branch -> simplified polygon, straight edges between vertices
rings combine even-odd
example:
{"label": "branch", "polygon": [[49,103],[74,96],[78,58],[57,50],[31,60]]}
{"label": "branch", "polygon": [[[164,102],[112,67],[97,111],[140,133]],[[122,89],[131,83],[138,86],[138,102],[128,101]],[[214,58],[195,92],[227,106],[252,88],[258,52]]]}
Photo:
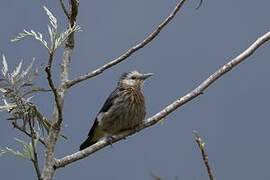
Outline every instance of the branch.
{"label": "branch", "polygon": [[168,17],[156,28],[149,36],[142,41],[136,45],[129,49],[123,54],[122,55],[97,69],[84,75],[82,75],[77,78],[73,80],[68,81],[65,85],[66,88],[69,88],[76,84],[77,84],[83,81],[91,78],[96,76],[100,74],[105,70],[110,68],[125,60],[132,55],[132,54],[141,49],[151,42],[151,41],[157,37],[157,36],[166,25],[172,20],[183,5],[184,4],[186,0],[181,0],[175,7]]}
{"label": "branch", "polygon": [[[51,71],[52,53],[50,53],[50,56],[48,65],[46,69],[48,82],[54,94],[54,95],[56,106],[55,110],[54,115],[56,115],[55,112],[57,112],[58,117],[56,122],[57,123],[52,125],[52,129],[51,127],[50,130],[47,140],[48,143],[47,148],[45,154],[45,161],[43,170],[42,175],[43,180],[51,180],[55,172],[55,170],[53,166],[54,164],[54,152],[55,146],[59,136],[62,122],[63,120],[62,111],[64,99],[64,96],[67,89],[63,88],[63,84],[67,81],[68,81],[69,67],[71,59],[71,55],[73,51],[74,47],[74,33],[71,33],[67,39],[64,50],[63,55],[63,57],[61,65],[61,72],[60,76],[61,82],[61,87],[57,89],[54,86],[51,76]],[[69,21],[69,27],[73,27],[75,23],[78,12],[78,8],[79,2],[78,0],[70,0],[70,14],[68,19]]]}
{"label": "branch", "polygon": [[266,42],[270,40],[270,31],[265,34],[256,40],[252,45],[239,55],[220,68],[193,90],[184,96],[176,100],[163,109],[152,117],[148,118],[142,126],[129,132],[128,132],[115,136],[112,141],[102,140],[87,148],[86,149],[64,157],[55,161],[55,168],[60,168],[84,158],[103,148],[116,142],[126,138],[126,137],[136,133],[155,124],[180,107],[203,93],[209,86],[221,77],[226,73],[253,54],[258,48]]}
{"label": "branch", "polygon": [[[17,129],[25,134],[30,137],[32,137],[31,134],[30,132],[29,134],[29,132],[25,130],[26,129],[19,126],[14,122],[12,122],[13,127]],[[39,139],[38,139],[40,143],[42,143],[45,147],[46,145],[46,144],[43,138],[39,137]]]}
{"label": "branch", "polygon": [[53,59],[54,51],[49,52],[49,58],[47,66],[46,66],[45,70],[47,74],[47,78],[49,85],[53,92],[55,104],[54,109],[52,120],[52,124],[49,130],[49,133],[47,138],[46,139],[46,145],[47,143],[45,154],[45,160],[43,169],[41,177],[44,180],[51,180],[55,171],[52,166],[53,165],[54,155],[54,151],[55,147],[61,127],[61,125],[63,120],[62,109],[62,105],[63,101],[61,97],[59,92],[60,90],[55,88],[53,81],[51,71],[51,67]]}
{"label": "branch", "polygon": [[199,135],[198,132],[194,131],[193,133],[195,137],[195,140],[201,152],[202,157],[204,162],[204,164],[207,170],[208,176],[210,180],[214,180],[215,179],[214,177],[213,170],[212,170],[210,165],[209,162],[208,155],[206,154],[205,147],[205,141],[204,143],[202,139]]}
{"label": "branch", "polygon": [[78,13],[79,0],[70,0],[70,25],[73,26],[75,25],[73,24],[77,21],[76,20]]}
{"label": "branch", "polygon": [[198,10],[201,6],[203,2],[203,0],[200,0],[198,6],[197,5],[196,10]]}
{"label": "branch", "polygon": [[[74,40],[74,33],[72,33],[68,38],[65,45],[62,62],[61,65],[61,83],[64,84],[68,81],[69,72],[69,68],[71,60],[72,53],[74,48],[75,41]],[[73,27],[76,21],[77,16],[78,12],[79,1],[77,0],[70,0],[70,9],[69,22],[69,26],[72,27]]]}
{"label": "branch", "polygon": [[42,180],[43,178],[41,176],[41,172],[40,172],[38,159],[36,149],[35,139],[36,135],[35,131],[32,125],[31,119],[29,119],[29,126],[31,134],[31,142],[33,150],[33,156],[34,154],[33,160],[31,157],[31,160],[35,168],[36,173],[38,178],[38,180]]}
{"label": "branch", "polygon": [[53,58],[54,53],[52,52],[50,52],[49,57],[48,63],[45,69],[45,70],[47,74],[47,79],[50,87],[53,92],[56,105],[58,117],[57,120],[57,126],[59,127],[62,122],[63,118],[62,113],[62,108],[60,100],[59,94],[53,82],[51,71],[51,69]]}
{"label": "branch", "polygon": [[63,1],[64,0],[59,0],[60,2],[61,7],[64,13],[69,20],[70,18],[70,16],[67,10]]}

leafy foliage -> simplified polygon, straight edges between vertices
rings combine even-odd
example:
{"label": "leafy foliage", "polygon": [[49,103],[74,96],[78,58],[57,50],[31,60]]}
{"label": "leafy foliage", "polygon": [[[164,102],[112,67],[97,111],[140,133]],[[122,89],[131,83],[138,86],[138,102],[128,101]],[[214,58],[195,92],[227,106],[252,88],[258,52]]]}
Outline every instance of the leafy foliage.
{"label": "leafy foliage", "polygon": [[22,150],[21,151],[15,150],[11,148],[7,147],[4,148],[6,149],[0,149],[0,156],[1,156],[8,153],[9,154],[26,159],[31,161],[32,160],[34,159],[34,149],[33,145],[34,146],[36,147],[38,140],[38,136],[35,140],[34,138],[34,144],[30,143],[32,142],[28,143],[27,143],[19,139],[14,138],[16,139],[15,140],[23,146]]}
{"label": "leafy foliage", "polygon": [[33,30],[28,31],[24,29],[23,32],[19,33],[19,35],[15,38],[10,41],[14,42],[18,41],[28,36],[32,36],[33,37],[40,42],[46,47],[46,49],[50,50],[50,48],[48,46],[47,42],[43,39],[43,35],[39,32],[36,32]]}
{"label": "leafy foliage", "polygon": [[0,74],[0,91],[2,94],[4,105],[0,105],[0,110],[2,111],[4,110],[9,111],[16,106],[19,106],[30,102],[31,97],[26,97],[28,96],[39,89],[38,87],[34,87],[33,82],[36,78],[38,74],[38,69],[32,70],[32,68],[34,60],[32,62],[25,70],[22,70],[22,60],[15,69],[11,72],[9,72],[8,65],[5,57],[3,54],[3,60],[2,62],[3,66],[2,70],[2,74]]}
{"label": "leafy foliage", "polygon": [[45,5],[44,7],[43,7],[49,19],[50,23],[50,25],[48,25],[48,31],[51,43],[49,47],[47,41],[43,39],[43,35],[39,32],[37,32],[33,30],[27,31],[28,30],[23,30],[18,36],[11,40],[13,42],[19,41],[25,38],[26,37],[32,37],[38,41],[41,42],[44,47],[51,53],[55,52],[56,49],[67,39],[69,35],[77,31],[80,31],[81,29],[75,22],[74,25],[69,27],[68,29],[62,32],[59,32],[58,30],[57,19],[52,13]]}
{"label": "leafy foliage", "polygon": [[37,92],[44,91],[48,91],[48,90],[35,86],[33,81],[37,78],[38,74],[38,69],[33,69],[33,65],[34,59],[32,62],[26,69],[22,70],[22,60],[14,70],[10,72],[8,66],[5,56],[3,55],[2,65],[3,64],[2,70],[2,74],[0,74],[0,93],[2,96],[3,103],[0,107],[0,111],[5,111],[10,114],[10,118],[7,119],[12,121],[17,124],[17,120],[21,119],[23,123],[22,128],[25,129],[27,122],[32,121],[34,126],[36,121],[38,124],[42,129],[42,131],[44,127],[47,131],[50,127],[50,124],[38,111],[35,105],[31,101],[32,95]]}

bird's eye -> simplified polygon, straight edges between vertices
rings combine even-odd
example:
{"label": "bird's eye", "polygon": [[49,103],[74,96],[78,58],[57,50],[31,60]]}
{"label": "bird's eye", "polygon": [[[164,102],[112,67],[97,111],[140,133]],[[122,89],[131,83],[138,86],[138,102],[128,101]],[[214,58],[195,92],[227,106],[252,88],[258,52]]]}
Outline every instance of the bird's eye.
{"label": "bird's eye", "polygon": [[135,80],[137,78],[134,76],[132,76],[131,79]]}

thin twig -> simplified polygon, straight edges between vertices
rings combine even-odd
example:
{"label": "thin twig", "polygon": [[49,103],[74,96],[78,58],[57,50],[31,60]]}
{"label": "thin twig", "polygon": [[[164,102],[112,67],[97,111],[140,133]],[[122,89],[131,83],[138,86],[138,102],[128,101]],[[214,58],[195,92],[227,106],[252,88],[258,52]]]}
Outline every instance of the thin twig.
{"label": "thin twig", "polygon": [[50,92],[51,90],[50,89],[46,89],[37,87],[34,87],[31,91],[25,92],[27,93],[22,94],[22,97],[25,97],[31,95],[29,94],[37,93],[46,92]]}
{"label": "thin twig", "polygon": [[211,75],[197,87],[193,90],[184,96],[176,100],[163,109],[152,117],[148,118],[142,126],[129,132],[118,135],[114,137],[112,141],[102,140],[91,146],[86,149],[64,157],[55,161],[55,168],[60,168],[84,158],[105,147],[111,144],[127,137],[137,132],[153,125],[157,123],[171,113],[180,107],[203,93],[210,85],[216,81],[221,77],[246,59],[251,55],[261,46],[266,42],[270,40],[270,31],[265,34],[256,40],[252,45],[239,55],[224,65]]}
{"label": "thin twig", "polygon": [[[13,127],[17,129],[25,134],[30,137],[31,137],[31,133],[28,132],[23,128],[19,126],[14,122],[12,122]],[[40,143],[42,143],[45,147],[46,145],[46,144],[43,138],[39,137],[38,139]],[[36,136],[35,138],[37,138]]]}
{"label": "thin twig", "polygon": [[47,74],[47,79],[50,87],[53,92],[56,105],[58,114],[58,119],[57,123],[58,129],[59,127],[62,122],[63,118],[62,113],[62,109],[60,101],[59,93],[58,93],[56,88],[53,82],[51,71],[51,69],[54,53],[52,52],[50,52],[49,57],[48,63],[45,69],[45,70]]}
{"label": "thin twig", "polygon": [[67,10],[63,1],[64,0],[59,0],[63,11],[67,18],[70,19],[70,16]]}
{"label": "thin twig", "polygon": [[162,180],[162,178],[158,176],[151,172],[150,175],[154,180]]}
{"label": "thin twig", "polygon": [[29,126],[31,134],[31,142],[33,150],[33,155],[34,155],[33,159],[31,159],[32,162],[35,168],[36,173],[38,178],[38,180],[42,180],[43,178],[41,177],[41,173],[39,167],[38,158],[36,150],[35,140],[36,134],[34,129],[32,125],[31,119],[29,117]]}
{"label": "thin twig", "polygon": [[203,2],[203,0],[200,0],[200,1],[198,5],[195,9],[198,10],[201,6]]}
{"label": "thin twig", "polygon": [[208,175],[208,176],[210,180],[214,180],[215,179],[214,176],[213,171],[211,167],[209,161],[207,153],[206,155],[205,146],[205,141],[204,143],[202,139],[199,135],[198,132],[194,131],[193,130],[194,137],[195,135],[195,140],[199,148],[200,149],[204,164],[206,168]]}
{"label": "thin twig", "polygon": [[46,131],[46,133],[49,133],[49,131],[51,127],[51,122],[40,112],[36,106],[33,106],[33,108],[35,112],[37,120],[41,125],[43,129],[44,127]]}
{"label": "thin twig", "polygon": [[175,7],[168,17],[146,38],[142,41],[136,45],[129,49],[123,54],[117,58],[91,72],[88,73],[84,75],[79,76],[79,77],[73,80],[68,81],[65,85],[66,88],[69,88],[81,82],[90,78],[92,78],[100,74],[105,70],[110,68],[115,65],[125,60],[132,55],[132,54],[141,49],[148,44],[154,39],[157,37],[157,36],[166,25],[174,18],[177,13],[181,8],[185,2],[187,0],[181,0]]}

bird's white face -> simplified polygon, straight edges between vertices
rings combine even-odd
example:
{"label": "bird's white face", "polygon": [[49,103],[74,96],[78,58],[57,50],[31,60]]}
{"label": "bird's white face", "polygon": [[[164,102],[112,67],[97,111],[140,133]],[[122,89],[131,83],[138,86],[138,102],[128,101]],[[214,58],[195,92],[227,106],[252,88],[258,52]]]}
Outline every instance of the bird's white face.
{"label": "bird's white face", "polygon": [[128,73],[126,77],[122,80],[122,84],[123,83],[129,86],[134,86],[141,85],[142,81],[141,79],[140,81],[140,76],[143,74],[141,74],[137,71],[133,71],[129,73]]}
{"label": "bird's white face", "polygon": [[131,86],[136,87],[141,87],[143,84],[144,80],[153,75],[151,74],[153,73],[143,74],[142,74],[137,71],[131,71],[131,72],[123,74],[120,79],[120,83],[123,85]]}

